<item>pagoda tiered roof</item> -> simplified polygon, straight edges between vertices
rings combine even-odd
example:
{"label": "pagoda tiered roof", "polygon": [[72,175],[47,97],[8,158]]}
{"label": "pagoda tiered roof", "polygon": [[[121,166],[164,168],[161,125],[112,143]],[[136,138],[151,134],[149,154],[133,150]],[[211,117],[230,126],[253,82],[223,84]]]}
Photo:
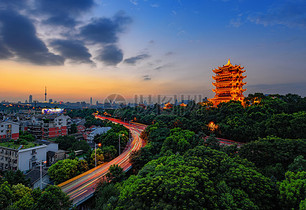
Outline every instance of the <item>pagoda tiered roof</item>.
{"label": "pagoda tiered roof", "polygon": [[244,68],[239,65],[235,65],[235,66],[230,63],[230,60],[227,61],[229,62],[225,65],[212,70],[216,75],[212,77],[212,78],[216,81],[212,83],[216,88],[212,91],[216,93],[215,98],[209,99],[215,106],[222,102],[227,102],[231,100],[237,100],[243,102],[244,97],[242,93],[247,90],[242,88],[246,83],[241,81],[247,77],[241,74],[245,72]]}

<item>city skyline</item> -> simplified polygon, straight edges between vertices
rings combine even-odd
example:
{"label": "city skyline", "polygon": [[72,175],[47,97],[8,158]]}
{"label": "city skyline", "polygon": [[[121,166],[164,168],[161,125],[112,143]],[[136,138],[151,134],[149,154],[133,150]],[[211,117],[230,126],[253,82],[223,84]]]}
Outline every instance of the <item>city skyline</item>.
{"label": "city skyline", "polygon": [[0,101],[6,100],[14,102],[28,100],[30,95],[36,100],[43,101],[45,85],[48,89],[48,99],[52,98],[55,101],[88,101],[93,97],[93,102],[102,101],[111,94],[121,94],[127,99],[133,100],[134,95],[202,95],[210,98],[213,97],[212,70],[227,63],[230,57],[232,64],[239,64],[245,68],[246,72],[247,91],[244,95],[257,92],[276,94],[295,93],[306,97],[306,72],[304,68],[304,61],[306,50],[306,25],[304,19],[306,15],[306,4],[303,0],[285,1],[253,1],[217,0],[192,2],[185,0],[166,1],[140,0],[97,1],[91,0],[15,1],[4,0],[0,4]]}

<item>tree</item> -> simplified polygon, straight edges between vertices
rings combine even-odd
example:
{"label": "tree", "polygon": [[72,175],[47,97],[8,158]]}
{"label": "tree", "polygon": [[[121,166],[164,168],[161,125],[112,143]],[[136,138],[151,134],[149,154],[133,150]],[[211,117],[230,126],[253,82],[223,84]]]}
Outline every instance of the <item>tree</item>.
{"label": "tree", "polygon": [[19,170],[16,171],[8,170],[3,173],[3,177],[0,179],[2,180],[1,182],[7,181],[10,185],[15,185],[20,183],[26,186],[29,186],[30,184],[30,180],[26,178],[24,174]]}
{"label": "tree", "polygon": [[139,172],[137,176],[131,176],[128,180],[124,182],[121,188],[118,203],[118,208],[147,209],[153,208],[164,209],[182,209],[186,208],[195,209],[203,208],[212,209],[275,209],[276,190],[269,179],[256,171],[254,165],[237,157],[231,158],[224,153],[204,146],[198,146],[188,151],[183,155],[173,155],[161,157],[146,164]]}
{"label": "tree", "polygon": [[284,178],[284,174],[288,169],[288,167],[294,160],[298,155],[306,156],[306,141],[298,139],[283,139],[271,136],[262,139],[261,138],[257,141],[252,142],[242,145],[239,151],[239,155],[243,158],[245,158],[254,163],[259,169],[262,173],[269,177],[273,176],[280,180]]}
{"label": "tree", "polygon": [[152,153],[153,147],[151,144],[151,142],[144,147],[137,151],[132,152],[130,157],[130,161],[132,165],[132,170],[134,174],[137,174],[142,167],[150,161],[156,158],[157,156]]}
{"label": "tree", "polygon": [[80,161],[76,159],[72,160],[71,159],[67,159],[65,160],[61,160],[54,164],[48,169],[48,173],[50,176],[55,182],[57,184],[61,183],[69,179],[74,177],[87,170],[88,168],[84,162],[85,161]]}
{"label": "tree", "polygon": [[210,136],[206,139],[205,144],[205,145],[213,149],[220,150],[221,148],[219,140],[216,138],[214,137],[216,136]]}
{"label": "tree", "polygon": [[68,149],[74,151],[80,150],[83,150],[85,153],[91,150],[91,148],[88,143],[84,140],[80,140],[82,141],[76,141],[73,143],[72,144],[70,148]]}
{"label": "tree", "polygon": [[77,127],[75,123],[74,122],[71,126],[70,130],[70,134],[78,133],[77,132]]}
{"label": "tree", "polygon": [[77,167],[78,165],[78,172],[79,170],[81,174],[82,173],[88,170],[89,170],[89,168],[88,164],[86,160],[79,160],[78,163]]}
{"label": "tree", "polygon": [[102,147],[102,152],[104,156],[105,160],[105,161],[109,161],[115,158],[117,154],[117,150],[116,150],[115,146],[111,145],[112,146],[108,146]]}
{"label": "tree", "polygon": [[115,209],[118,199],[118,197],[120,193],[119,184],[118,184],[103,182],[104,183],[100,183],[95,192],[95,209]]}
{"label": "tree", "polygon": [[117,165],[112,165],[109,167],[109,171],[106,175],[108,182],[115,183],[116,183],[123,181],[125,178],[125,173],[121,167]]}
{"label": "tree", "polygon": [[12,191],[10,186],[6,180],[5,182],[0,185],[0,209],[4,209],[11,204],[13,196],[13,191]]}
{"label": "tree", "polygon": [[58,187],[53,185],[49,185],[41,195],[38,199],[35,208],[42,209],[69,209],[72,207],[72,203],[69,199],[68,195],[67,195]]}
{"label": "tree", "polygon": [[95,166],[95,162],[96,160],[97,166],[103,163],[104,159],[103,153],[101,149],[99,148],[97,148],[95,153],[95,150],[92,151],[90,161],[90,166],[93,167]]}
{"label": "tree", "polygon": [[13,195],[14,193],[13,200],[13,201],[17,201],[19,200],[27,194],[30,194],[32,190],[28,187],[27,187],[22,184],[16,184],[18,185],[13,185],[12,187]]}
{"label": "tree", "polygon": [[28,194],[25,194],[22,198],[15,202],[10,206],[6,209],[21,209],[21,210],[36,209],[34,208],[35,204],[35,201],[31,194],[30,193],[26,193]]}
{"label": "tree", "polygon": [[179,152],[179,153],[183,153],[189,149],[193,147],[191,146],[194,145],[195,137],[195,133],[191,131],[187,130],[183,130],[179,128],[175,128],[175,129],[170,130],[171,133],[169,137],[167,137],[163,144],[161,149],[161,153],[165,153],[169,150],[170,150],[174,153]]}
{"label": "tree", "polygon": [[294,172],[302,171],[306,171],[306,161],[302,155],[300,155],[296,157],[292,163],[288,166],[288,170]]}
{"label": "tree", "polygon": [[298,209],[301,202],[303,200],[306,198],[306,171],[300,171],[296,173],[288,171],[285,175],[286,179],[279,183],[280,198],[283,205],[285,207],[289,209]]}

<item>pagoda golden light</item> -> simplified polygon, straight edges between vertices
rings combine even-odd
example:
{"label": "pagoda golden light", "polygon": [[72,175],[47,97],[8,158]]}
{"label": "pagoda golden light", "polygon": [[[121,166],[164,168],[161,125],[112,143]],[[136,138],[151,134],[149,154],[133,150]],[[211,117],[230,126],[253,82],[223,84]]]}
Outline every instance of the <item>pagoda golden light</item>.
{"label": "pagoda golden light", "polygon": [[241,74],[245,72],[244,68],[239,65],[234,66],[230,63],[230,59],[229,59],[227,64],[221,67],[217,67],[219,68],[212,71],[217,75],[211,77],[216,81],[212,83],[216,88],[212,90],[216,93],[216,94],[214,98],[208,100],[215,106],[223,102],[227,102],[231,100],[240,101],[244,106],[244,99],[243,92],[247,90],[242,88],[246,83],[245,84],[242,80],[247,77]]}
{"label": "pagoda golden light", "polygon": [[169,102],[165,104],[163,109],[170,109],[174,106]]}
{"label": "pagoda golden light", "polygon": [[207,124],[209,125],[207,125],[210,131],[214,131],[218,129],[219,126],[212,121]]}

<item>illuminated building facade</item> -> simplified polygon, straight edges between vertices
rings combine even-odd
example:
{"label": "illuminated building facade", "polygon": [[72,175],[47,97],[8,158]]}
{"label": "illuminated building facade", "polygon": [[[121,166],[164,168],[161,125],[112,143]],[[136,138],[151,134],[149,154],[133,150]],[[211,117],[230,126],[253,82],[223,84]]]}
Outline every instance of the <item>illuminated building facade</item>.
{"label": "illuminated building facade", "polygon": [[244,98],[243,93],[247,89],[243,89],[243,85],[247,84],[243,82],[243,79],[247,77],[241,74],[245,72],[244,68],[239,65],[235,65],[235,66],[230,63],[230,60],[227,61],[229,62],[225,65],[216,69],[213,69],[213,71],[216,75],[212,77],[212,78],[216,81],[212,83],[216,88],[212,90],[216,93],[216,94],[214,98],[208,100],[215,106],[223,102],[227,102],[231,100],[240,101],[244,106]]}

